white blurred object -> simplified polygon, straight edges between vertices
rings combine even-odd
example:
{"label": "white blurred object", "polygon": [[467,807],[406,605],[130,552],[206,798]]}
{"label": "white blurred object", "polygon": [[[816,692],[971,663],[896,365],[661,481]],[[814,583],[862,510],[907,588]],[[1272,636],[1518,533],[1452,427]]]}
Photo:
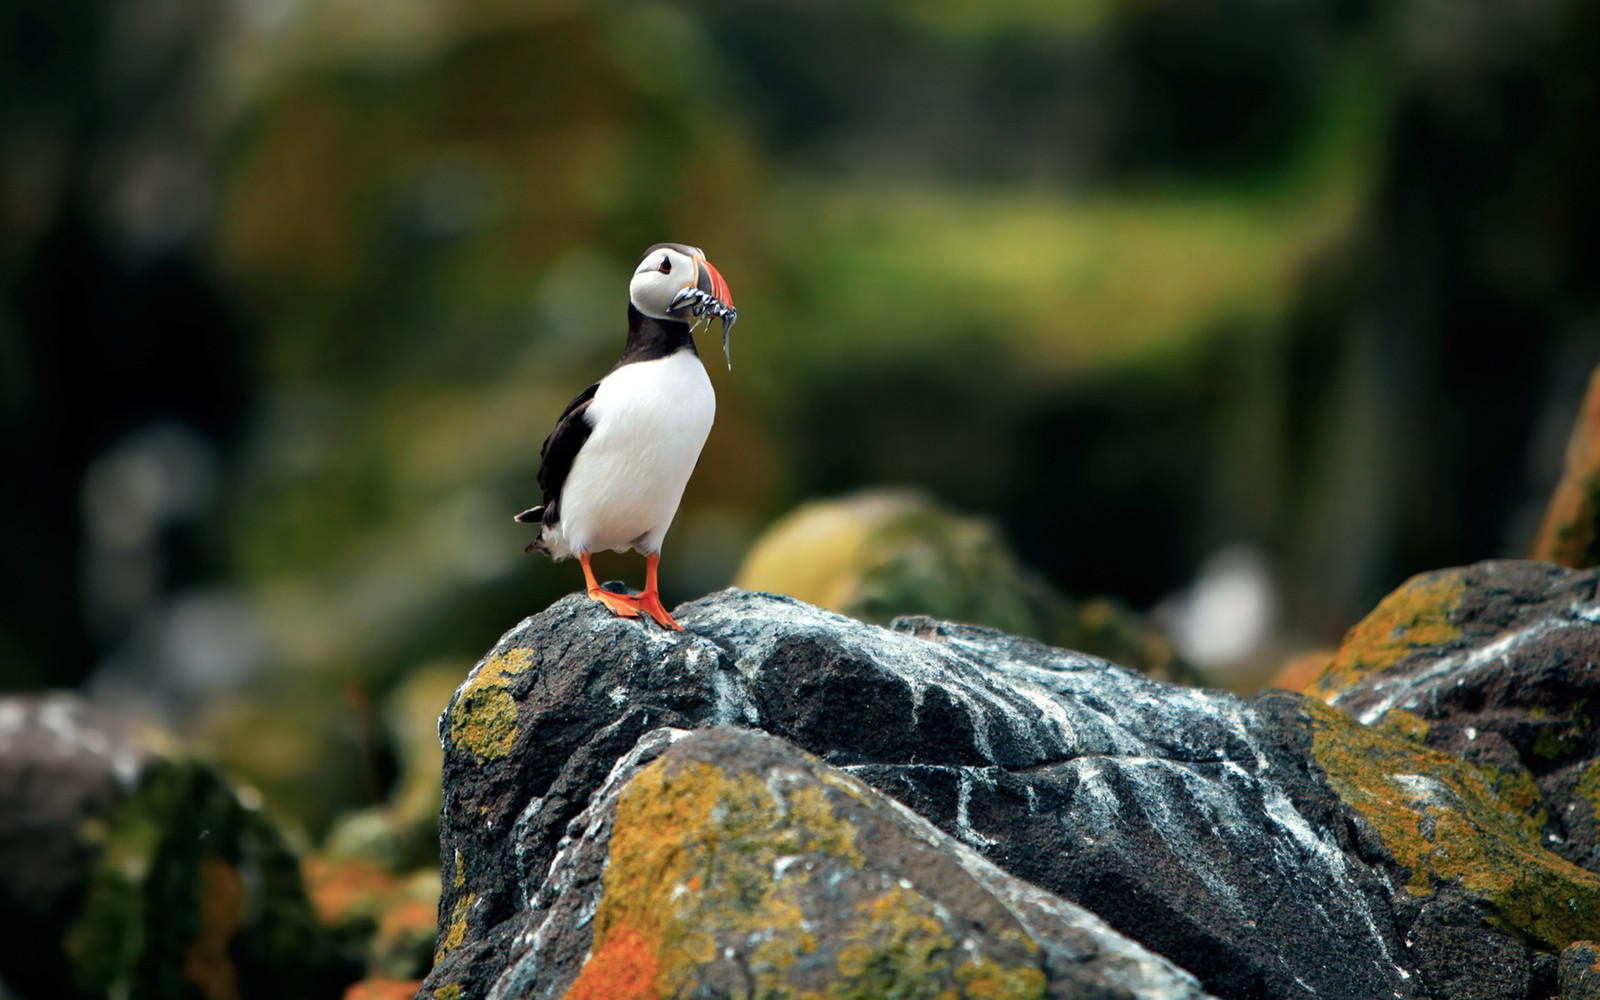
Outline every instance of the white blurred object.
{"label": "white blurred object", "polygon": [[217,493],[219,472],[212,448],[194,429],[175,422],[162,422],[133,431],[91,461],[83,478],[81,505],[84,526],[85,618],[103,636],[115,636],[159,598],[164,571],[161,533],[173,526],[199,518],[211,507]]}
{"label": "white blurred object", "polygon": [[1202,564],[1192,585],[1168,597],[1154,612],[1157,621],[1165,627],[1176,650],[1186,660],[1210,675],[1222,676],[1248,664],[1251,659],[1265,650],[1276,630],[1279,610],[1277,592],[1267,554],[1258,546],[1244,542],[1231,544],[1212,553]]}

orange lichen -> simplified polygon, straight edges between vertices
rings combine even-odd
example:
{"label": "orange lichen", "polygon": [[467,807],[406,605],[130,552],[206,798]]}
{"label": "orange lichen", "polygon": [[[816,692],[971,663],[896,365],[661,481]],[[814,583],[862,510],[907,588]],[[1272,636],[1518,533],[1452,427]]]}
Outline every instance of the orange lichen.
{"label": "orange lichen", "polygon": [[648,940],[631,926],[621,923],[612,929],[603,946],[592,955],[565,996],[566,1000],[646,1000],[657,995],[654,984],[660,969],[656,952],[660,942]]}
{"label": "orange lichen", "polygon": [[1459,638],[1462,630],[1449,619],[1459,606],[1466,586],[1460,570],[1447,570],[1415,576],[1391,594],[1347,633],[1333,660],[1306,686],[1306,693],[1326,699],[1367,676],[1389,668],[1417,650],[1445,645]]}
{"label": "orange lichen", "polygon": [[1282,664],[1269,682],[1268,687],[1298,692],[1305,690],[1309,684],[1333,659],[1334,651],[1326,648],[1317,648],[1297,653]]}
{"label": "orange lichen", "polygon": [[402,900],[386,911],[379,920],[378,937],[382,940],[394,940],[409,937],[421,931],[432,931],[436,925],[436,905],[418,899]]}
{"label": "orange lichen", "polygon": [[205,858],[199,862],[199,895],[198,932],[185,951],[183,962],[183,977],[206,1000],[235,1000],[239,995],[237,970],[230,956],[229,946],[242,925],[244,897],[243,881],[235,867],[217,859]]}
{"label": "orange lichen", "polygon": [[333,859],[313,855],[305,857],[301,866],[308,894],[320,920],[325,924],[336,925],[350,918],[353,913],[371,910],[373,900],[394,892],[397,880],[394,875],[368,862],[352,859]]}
{"label": "orange lichen", "polygon": [[367,979],[353,984],[344,993],[342,1000],[413,1000],[422,985],[420,980]]}
{"label": "orange lichen", "polygon": [[1588,391],[1568,444],[1564,474],[1547,509],[1530,557],[1575,569],[1587,568],[1600,564],[1600,367],[1591,377]]}

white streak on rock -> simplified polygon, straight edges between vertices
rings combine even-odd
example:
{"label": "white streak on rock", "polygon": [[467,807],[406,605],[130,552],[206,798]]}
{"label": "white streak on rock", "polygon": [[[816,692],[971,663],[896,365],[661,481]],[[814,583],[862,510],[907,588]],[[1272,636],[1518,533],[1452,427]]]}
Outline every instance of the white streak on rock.
{"label": "white streak on rock", "polygon": [[1441,657],[1431,667],[1388,677],[1378,676],[1368,685],[1339,692],[1328,701],[1336,706],[1351,692],[1378,694],[1385,692],[1381,698],[1361,711],[1357,717],[1363,725],[1373,725],[1394,707],[1417,708],[1427,696],[1439,694],[1441,684],[1460,685],[1468,674],[1505,661],[1522,647],[1590,620],[1586,609],[1574,609],[1574,619],[1541,619],[1523,628],[1509,632],[1484,647]]}
{"label": "white streak on rock", "polygon": [[958,782],[956,819],[955,823],[957,835],[967,843],[981,848],[993,846],[998,842],[980,833],[971,826],[969,814],[972,786],[975,776],[992,788],[992,783],[987,776],[969,767],[962,767],[959,772]]}

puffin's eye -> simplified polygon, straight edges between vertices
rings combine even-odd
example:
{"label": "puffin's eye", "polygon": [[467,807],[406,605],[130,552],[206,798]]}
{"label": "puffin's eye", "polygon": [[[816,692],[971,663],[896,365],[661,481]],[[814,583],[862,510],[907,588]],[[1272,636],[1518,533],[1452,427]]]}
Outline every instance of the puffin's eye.
{"label": "puffin's eye", "polygon": [[670,274],[671,270],[671,264],[669,256],[664,255],[658,269],[662,273],[666,273]]}

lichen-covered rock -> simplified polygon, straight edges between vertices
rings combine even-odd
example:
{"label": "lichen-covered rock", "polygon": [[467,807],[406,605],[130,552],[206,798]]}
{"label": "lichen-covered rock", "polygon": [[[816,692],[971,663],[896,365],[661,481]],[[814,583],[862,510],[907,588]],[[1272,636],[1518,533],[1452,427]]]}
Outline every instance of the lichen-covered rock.
{"label": "lichen-covered rock", "polygon": [[[1409,896],[1386,879],[1312,755],[1315,704],[1287,692],[1246,703],[1233,696],[1162,684],[1100,660],[973,627],[910,618],[883,630],[782,597],[728,590],[677,609],[687,633],[668,633],[615,617],[580,596],[566,599],[507,634],[464,682],[439,723],[445,750],[444,862],[438,961],[424,994],[477,997],[533,948],[536,929],[582,925],[586,906],[607,906],[599,879],[551,881],[594,818],[582,814],[642,736],[655,729],[731,725],[766,729],[903,802],[956,840],[1051,896],[1083,906],[1124,934],[1197,976],[1206,990],[1228,997],[1439,996],[1404,936],[1414,917]],[[496,997],[537,995],[545,986],[536,960],[522,969]],[[1530,950],[1510,934],[1495,938],[1527,963]],[[753,881],[752,900],[773,887]],[[619,954],[640,955],[623,937]]]}
{"label": "lichen-covered rock", "polygon": [[0,980],[21,997],[239,1000],[286,997],[337,997],[358,971],[354,963],[316,921],[304,892],[297,861],[273,826],[205,765],[158,751],[134,729],[68,694],[0,699],[0,907],[8,930],[0,938]]}
{"label": "lichen-covered rock", "polygon": [[1550,851],[1589,871],[1600,873],[1600,633],[1600,570],[1570,571],[1546,563],[1497,561],[1429,574],[1410,580],[1350,632],[1331,665],[1307,689],[1365,724],[1404,734],[1422,745],[1469,762],[1514,812],[1515,820]]}
{"label": "lichen-covered rock", "polygon": [[1600,566],[1600,367],[1592,376],[1567,447],[1564,473],[1546,510],[1531,557],[1577,569]]}
{"label": "lichen-covered rock", "polygon": [[1067,612],[1066,602],[1019,566],[993,523],[985,519],[958,515],[913,490],[877,490],[803,505],[777,522],[754,543],[739,571],[736,585],[748,589],[780,592],[867,621],[886,624],[897,615],[914,612],[984,624],[1017,634],[1044,635],[1053,632]]}
{"label": "lichen-covered rock", "polygon": [[779,739],[742,729],[718,728],[696,733],[666,729],[648,732],[617,766],[572,828],[546,877],[526,889],[533,901],[526,930],[492,989],[499,995],[603,1000],[647,996],[800,996],[1147,997],[1200,997],[1194,979],[1112,931],[1092,915],[1007,875],[887,797]]}
{"label": "lichen-covered rock", "polygon": [[[1600,701],[1600,571],[1573,572],[1545,563],[1500,561],[1426,574],[1407,582],[1351,631],[1336,656],[1307,689],[1336,708],[1315,710],[1314,758],[1382,851],[1375,859],[1390,868],[1416,914],[1412,937],[1430,944],[1434,979],[1452,983],[1451,997],[1522,996],[1515,983],[1548,983],[1551,958],[1573,941],[1600,936],[1600,733],[1594,722]],[[1496,952],[1509,976],[1466,983],[1459,968]],[[1518,956],[1504,944],[1507,936],[1534,946],[1531,954]]]}
{"label": "lichen-covered rock", "polygon": [[1561,954],[1558,980],[1560,989],[1558,1000],[1600,1000],[1600,948],[1592,941],[1578,941],[1568,946]]}

